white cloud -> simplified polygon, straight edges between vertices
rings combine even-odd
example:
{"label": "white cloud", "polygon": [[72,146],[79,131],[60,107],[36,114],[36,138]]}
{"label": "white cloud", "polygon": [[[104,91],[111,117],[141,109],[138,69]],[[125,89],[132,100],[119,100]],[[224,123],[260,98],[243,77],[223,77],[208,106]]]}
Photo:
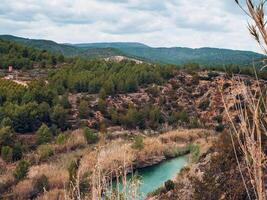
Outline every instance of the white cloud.
{"label": "white cloud", "polygon": [[210,0],[201,1],[197,0],[92,0],[55,0],[51,1],[43,0],[1,0],[0,9],[0,34],[9,34],[32,38],[40,38],[54,40],[58,42],[70,42],[74,43],[89,42],[116,41],[123,41],[142,42],[152,46],[176,46],[199,47],[207,46],[225,48],[253,50],[258,51],[259,49],[253,40],[249,35],[246,26],[247,22],[245,17],[235,4],[233,0],[224,0],[220,1]]}

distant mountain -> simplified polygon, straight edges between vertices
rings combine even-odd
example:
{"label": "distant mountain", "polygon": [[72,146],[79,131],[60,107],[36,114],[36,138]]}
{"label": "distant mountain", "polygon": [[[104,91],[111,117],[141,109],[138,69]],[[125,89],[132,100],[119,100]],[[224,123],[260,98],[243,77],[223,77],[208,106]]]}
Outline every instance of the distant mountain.
{"label": "distant mountain", "polygon": [[60,44],[53,41],[47,40],[40,40],[23,38],[10,35],[0,35],[0,39],[5,40],[7,40],[17,42],[23,44],[27,46],[43,49],[50,51],[54,53],[60,53],[64,55],[65,56],[71,56],[69,57],[79,56],[91,58],[97,58],[97,57],[101,58],[105,58],[111,56],[121,55],[121,54],[118,49],[106,48],[95,48],[85,49],[77,47],[73,45],[64,44]]}
{"label": "distant mountain", "polygon": [[231,64],[250,65],[254,61],[258,61],[266,57],[264,55],[249,51],[244,51],[213,48],[196,48],[198,49],[176,47],[170,48],[153,48],[141,43],[122,42],[100,43],[65,44],[59,44],[55,42],[47,40],[36,40],[17,37],[9,35],[1,35],[0,39],[18,42],[28,46],[44,49],[57,53],[61,53],[67,56],[79,56],[87,58],[107,58],[116,56],[120,56],[132,58],[144,61],[162,63],[174,64],[197,63],[205,65],[214,65]]}
{"label": "distant mountain", "polygon": [[87,43],[75,44],[71,44],[72,46],[86,48],[114,48],[118,49],[125,48],[145,48],[150,47],[146,45],[141,43],[127,42],[113,42],[111,43]]}

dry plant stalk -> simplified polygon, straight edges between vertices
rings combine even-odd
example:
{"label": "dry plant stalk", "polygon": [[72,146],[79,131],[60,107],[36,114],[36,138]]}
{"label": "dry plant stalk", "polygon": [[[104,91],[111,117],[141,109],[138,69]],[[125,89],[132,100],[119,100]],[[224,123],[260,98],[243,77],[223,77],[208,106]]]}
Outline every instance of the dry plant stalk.
{"label": "dry plant stalk", "polygon": [[238,101],[235,108],[238,111],[239,123],[235,123],[230,113],[230,111],[224,98],[223,99],[225,109],[233,129],[232,141],[233,143],[239,170],[243,179],[243,182],[247,192],[249,199],[252,199],[249,193],[247,184],[244,179],[241,168],[241,161],[237,158],[235,143],[233,142],[234,136],[237,140],[240,148],[244,156],[245,164],[246,169],[249,175],[253,189],[255,197],[259,200],[265,200],[266,196],[265,185],[265,175],[267,157],[266,157],[264,145],[267,135],[267,104],[266,93],[263,93],[258,83],[258,90],[253,94],[252,89],[245,85],[245,83],[239,79],[239,84],[238,86],[241,90],[241,94],[234,94],[233,98],[236,98],[236,95],[238,95]]}
{"label": "dry plant stalk", "polygon": [[[131,180],[127,180],[127,175],[129,171],[129,164],[126,158],[126,151],[122,152],[124,158],[123,165],[120,166],[112,169],[111,171],[106,171],[101,164],[102,162],[101,161],[97,162],[97,163],[93,172],[92,179],[92,199],[97,200],[107,199],[110,200],[118,200],[122,199],[129,200],[138,200],[140,196],[138,189],[140,185],[140,183],[137,177],[133,176],[132,176]],[[133,171],[131,174],[133,175]]]}
{"label": "dry plant stalk", "polygon": [[[88,179],[90,186],[87,196],[82,195],[80,189],[80,184],[84,173],[86,173],[86,170],[89,171],[89,169],[82,165],[78,165],[77,175],[74,182],[71,184],[69,190],[65,189],[65,199],[68,200],[85,200],[83,199],[101,200],[105,199],[110,200],[118,200],[122,199],[127,200],[136,200],[140,199],[139,191],[140,181],[135,175],[134,177],[132,167],[129,168],[129,160],[127,157],[127,147],[126,145],[120,149],[125,151],[120,152],[121,156],[120,159],[124,158],[122,164],[114,164],[112,169],[103,160],[103,152],[105,153],[106,150],[104,146],[98,150],[97,159],[95,166],[93,168],[92,173],[89,179]],[[127,179],[127,174],[130,172],[132,175],[131,180]],[[109,159],[106,155],[104,159]]]}

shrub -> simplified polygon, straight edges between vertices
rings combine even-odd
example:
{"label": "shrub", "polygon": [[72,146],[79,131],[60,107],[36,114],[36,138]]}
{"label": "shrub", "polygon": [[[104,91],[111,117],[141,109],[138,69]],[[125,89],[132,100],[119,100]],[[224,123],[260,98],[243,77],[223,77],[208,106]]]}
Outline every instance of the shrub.
{"label": "shrub", "polygon": [[42,125],[38,130],[37,133],[37,144],[43,144],[51,142],[52,138],[52,134],[50,130],[47,125],[43,124]]}
{"label": "shrub", "polygon": [[13,156],[12,157],[13,161],[17,161],[21,159],[23,154],[22,152],[22,150],[23,152],[22,147],[20,143],[16,143],[13,148]]}
{"label": "shrub", "polygon": [[89,103],[87,101],[83,100],[82,100],[79,105],[79,108],[78,109],[80,118],[85,119],[88,117],[89,113]]}
{"label": "shrub", "polygon": [[27,175],[29,168],[29,163],[27,161],[23,160],[21,160],[16,167],[16,168],[13,174],[14,178],[18,181],[22,179],[27,176]]}
{"label": "shrub", "polygon": [[134,142],[132,146],[132,148],[140,150],[144,148],[144,144],[143,137],[141,136],[137,136],[136,138],[135,136]]}
{"label": "shrub", "polygon": [[189,145],[189,146],[191,157],[193,163],[194,161],[194,163],[198,161],[200,156],[200,149],[199,145],[194,145],[193,144]]}
{"label": "shrub", "polygon": [[2,146],[6,146],[14,144],[13,143],[13,133],[10,127],[4,127],[0,129],[0,147]]}
{"label": "shrub", "polygon": [[73,183],[74,185],[77,175],[77,171],[79,166],[79,162],[75,161],[72,161],[69,166],[68,168],[70,183]]}
{"label": "shrub", "polygon": [[61,145],[65,143],[63,142],[65,142],[67,138],[65,134],[64,133],[60,133],[57,137],[56,139],[56,143]]}
{"label": "shrub", "polygon": [[97,132],[96,134],[93,130],[86,127],[85,129],[84,127],[84,135],[86,139],[88,144],[93,144],[97,142],[98,141],[98,137]]}
{"label": "shrub", "polygon": [[223,123],[222,122],[223,119],[221,115],[218,115],[214,117],[213,120],[219,123]]}
{"label": "shrub", "polygon": [[32,183],[33,187],[33,189],[35,196],[40,193],[46,191],[44,190],[48,190],[48,188],[49,184],[48,179],[45,175],[42,175],[34,178]]}
{"label": "shrub", "polygon": [[223,124],[219,124],[219,125],[215,127],[215,131],[218,132],[223,132],[224,128],[224,125]]}
{"label": "shrub", "polygon": [[44,160],[48,159],[52,154],[53,156],[53,151],[51,145],[45,144],[46,145],[41,145],[39,146],[37,152],[38,150],[38,153],[40,160]]}
{"label": "shrub", "polygon": [[175,185],[173,181],[171,180],[169,180],[164,183],[164,184],[167,191],[173,190],[175,187]]}
{"label": "shrub", "polygon": [[189,122],[189,118],[187,112],[183,111],[179,113],[179,120],[182,122],[188,123]]}
{"label": "shrub", "polygon": [[209,107],[210,103],[210,101],[208,100],[204,100],[206,101],[202,101],[199,106],[200,109],[204,111]]}
{"label": "shrub", "polygon": [[7,146],[3,146],[1,149],[1,156],[3,160],[7,162],[11,162],[12,160],[13,149],[11,147]]}
{"label": "shrub", "polygon": [[12,122],[10,118],[8,117],[7,117],[3,119],[0,125],[2,127],[12,127]]}

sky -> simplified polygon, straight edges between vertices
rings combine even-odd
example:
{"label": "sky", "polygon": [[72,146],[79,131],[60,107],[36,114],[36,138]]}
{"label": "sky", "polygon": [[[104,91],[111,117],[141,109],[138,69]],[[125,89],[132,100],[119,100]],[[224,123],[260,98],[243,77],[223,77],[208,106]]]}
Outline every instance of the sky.
{"label": "sky", "polygon": [[250,35],[247,29],[248,18],[242,12],[235,3],[234,0],[128,0],[1,0],[0,7],[0,34],[9,34],[28,38],[52,40],[61,43],[80,43],[103,42],[140,42],[155,47],[189,47],[193,48],[206,47],[228,48],[233,49],[249,50],[261,52],[256,43]]}

